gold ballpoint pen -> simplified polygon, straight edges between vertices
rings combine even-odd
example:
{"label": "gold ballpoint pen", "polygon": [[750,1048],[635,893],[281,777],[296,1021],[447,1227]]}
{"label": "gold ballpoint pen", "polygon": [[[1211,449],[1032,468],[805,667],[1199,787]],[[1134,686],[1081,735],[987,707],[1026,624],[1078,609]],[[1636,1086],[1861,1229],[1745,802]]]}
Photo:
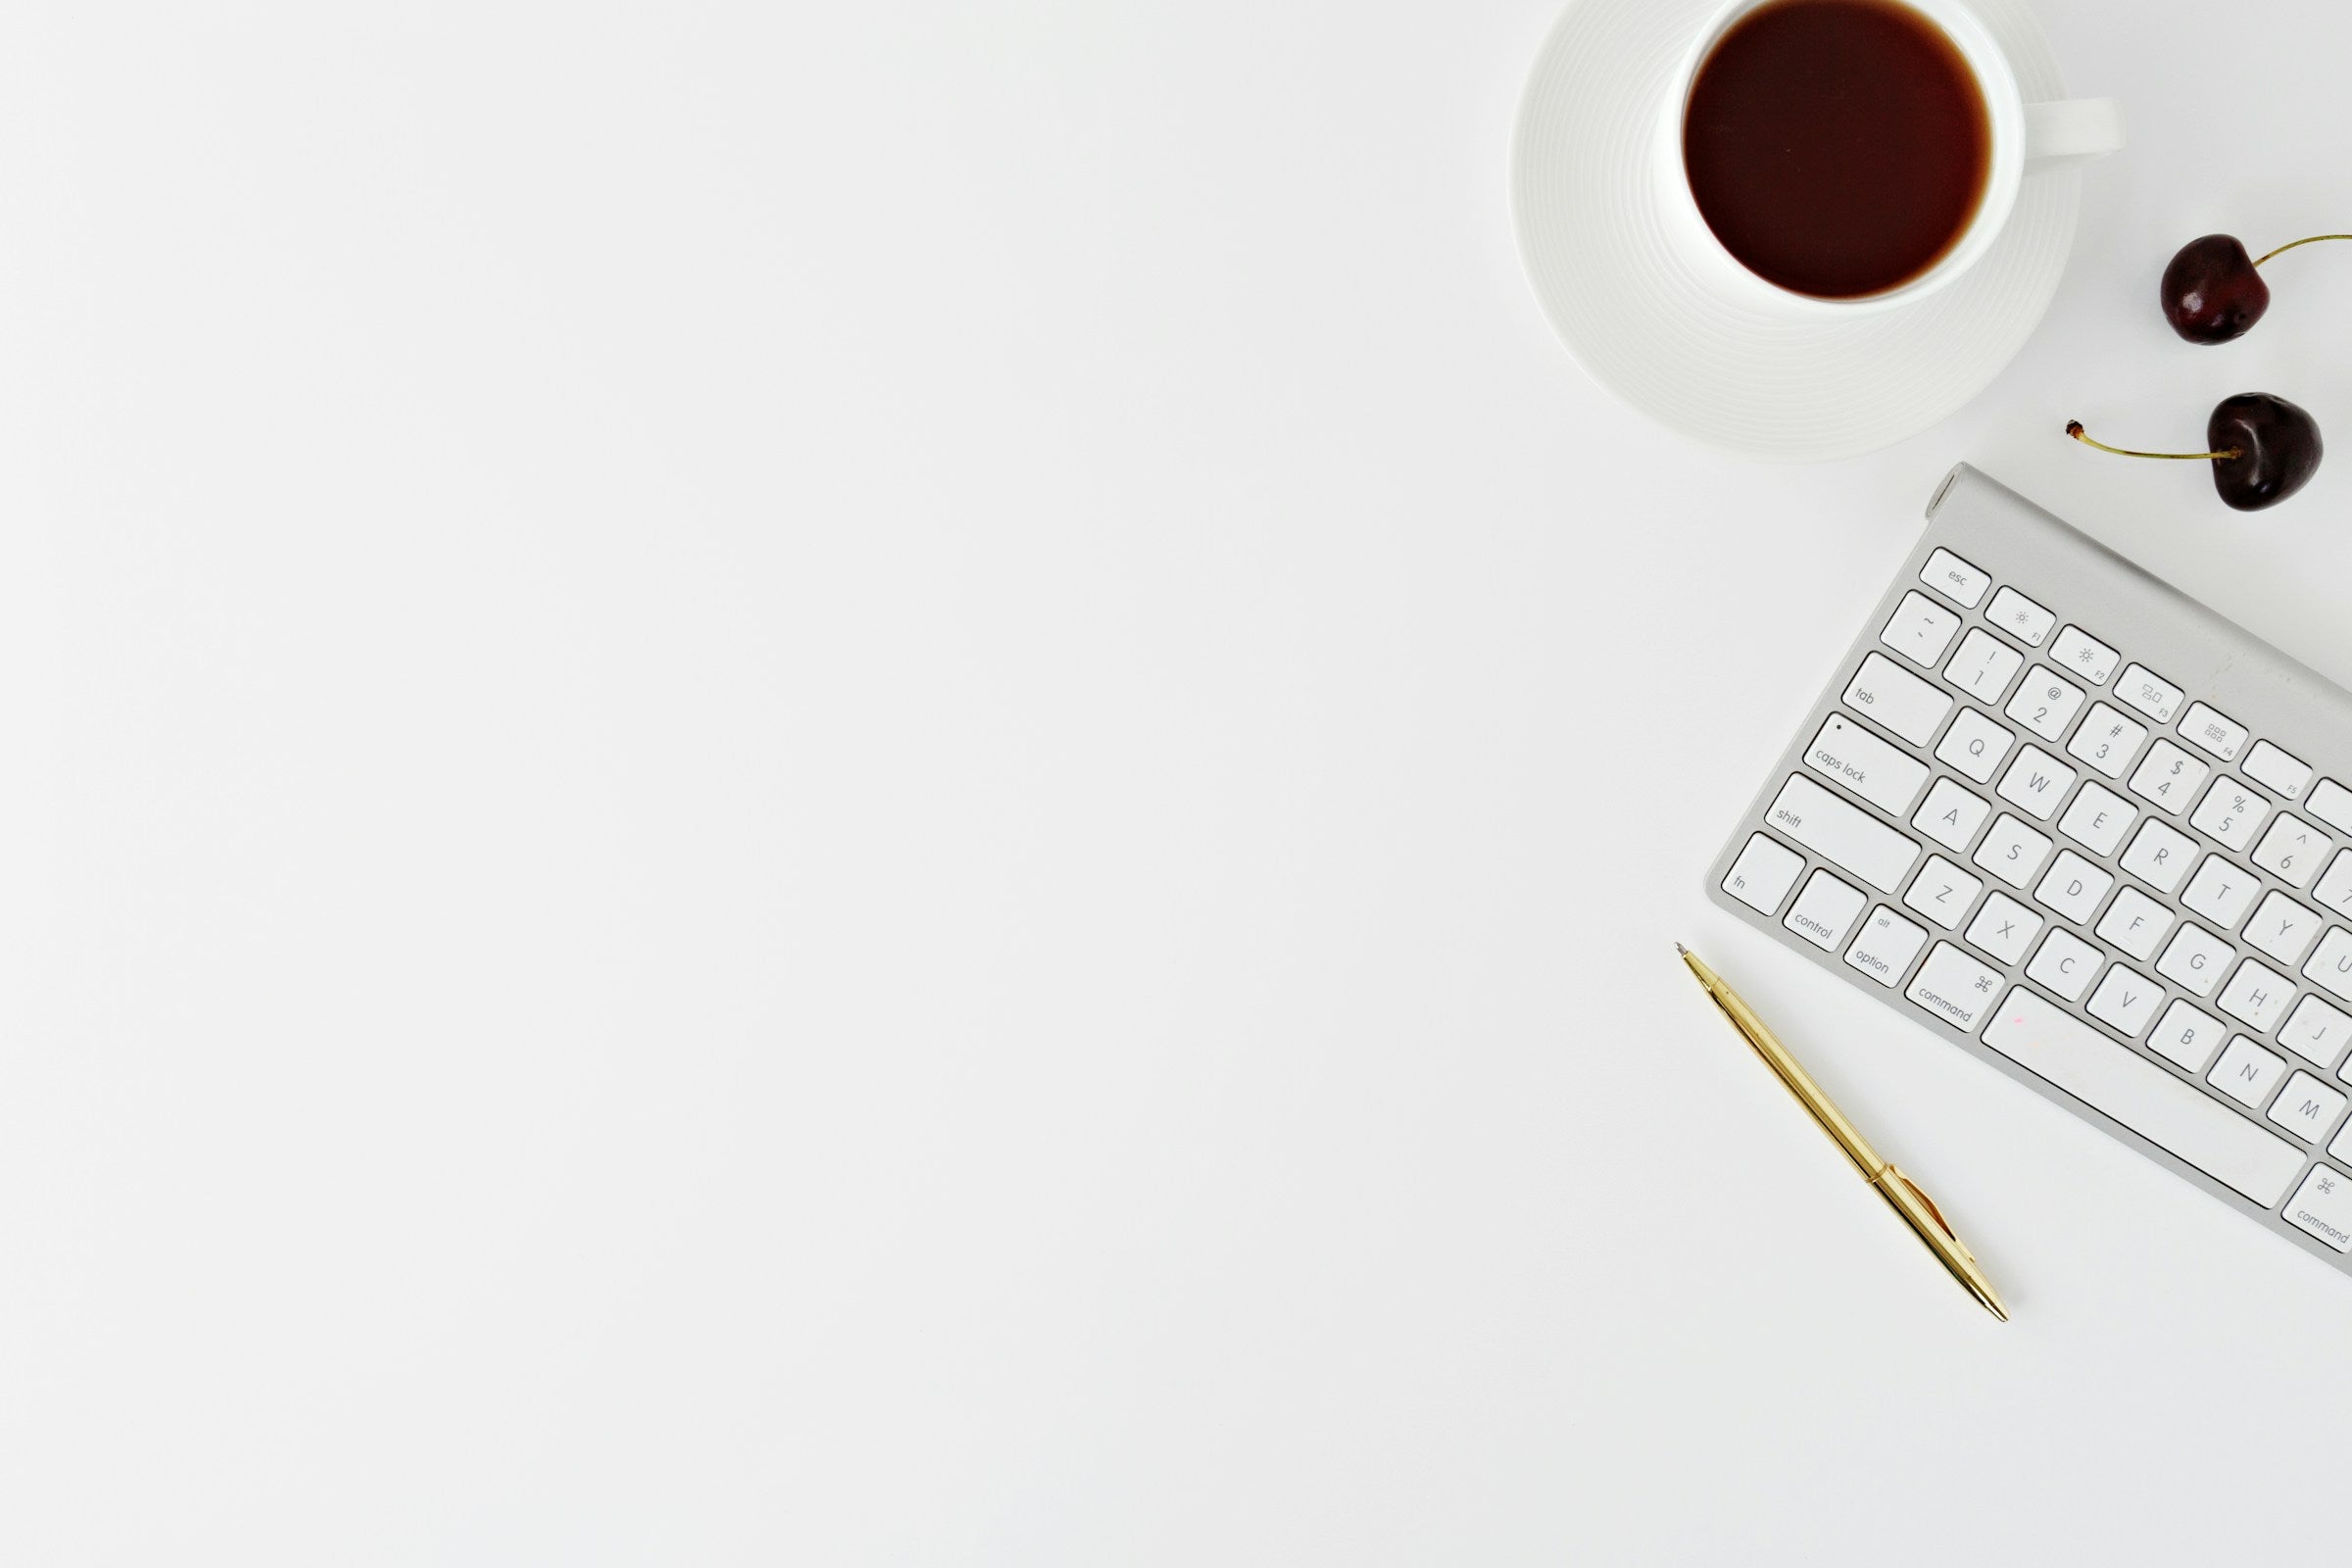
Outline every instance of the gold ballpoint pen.
{"label": "gold ballpoint pen", "polygon": [[2004,1304],[1965,1245],[1955,1235],[1933,1203],[1911,1179],[1879,1155],[1750,1007],[1716,974],[1679,942],[1676,950],[1719,1008],[1881,1196],[1959,1282],[1998,1320],[2009,1321]]}

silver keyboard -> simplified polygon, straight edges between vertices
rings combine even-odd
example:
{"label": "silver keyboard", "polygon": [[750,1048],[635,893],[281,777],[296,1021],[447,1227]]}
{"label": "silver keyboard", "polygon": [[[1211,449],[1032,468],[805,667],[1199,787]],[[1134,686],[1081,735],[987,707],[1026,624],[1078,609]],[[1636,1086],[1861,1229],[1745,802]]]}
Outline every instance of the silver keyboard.
{"label": "silver keyboard", "polygon": [[2338,1267],[2352,1271],[2352,695],[1963,464],[1935,492],[1927,530],[1707,876],[1713,901],[1931,1030],[1936,1030]]}

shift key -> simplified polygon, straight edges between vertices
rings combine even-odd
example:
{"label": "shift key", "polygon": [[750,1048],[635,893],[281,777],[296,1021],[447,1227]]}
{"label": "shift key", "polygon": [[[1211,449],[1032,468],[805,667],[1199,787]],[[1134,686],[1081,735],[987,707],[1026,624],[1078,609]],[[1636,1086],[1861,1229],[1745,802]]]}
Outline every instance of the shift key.
{"label": "shift key", "polygon": [[1895,893],[1921,851],[1911,838],[1885,825],[1810,778],[1796,775],[1786,783],[1767,813],[1767,821],[1780,832],[1882,891]]}

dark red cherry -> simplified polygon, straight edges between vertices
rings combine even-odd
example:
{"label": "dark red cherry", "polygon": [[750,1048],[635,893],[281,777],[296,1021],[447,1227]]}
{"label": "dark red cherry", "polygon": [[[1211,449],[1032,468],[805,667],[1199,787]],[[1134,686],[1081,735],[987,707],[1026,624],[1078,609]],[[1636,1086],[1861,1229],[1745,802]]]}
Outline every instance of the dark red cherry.
{"label": "dark red cherry", "polygon": [[2214,462],[2214,481],[2224,503],[2239,511],[2258,511],[2279,503],[2303,488],[2317,471],[2324,453],[2318,424],[2303,408],[2268,393],[2243,393],[2227,398],[2214,409],[2208,424],[2207,443],[2210,451],[2238,450],[2240,458]]}
{"label": "dark red cherry", "polygon": [[2279,503],[2303,488],[2317,471],[2323,456],[2323,442],[2315,419],[2299,406],[2268,393],[2242,393],[2224,399],[2214,410],[2208,423],[2208,451],[2201,453],[2152,453],[2114,448],[2089,437],[2080,421],[2069,421],[2066,433],[2082,443],[2120,456],[2176,461],[2209,461],[2218,494],[2227,505],[2238,511],[2259,511]]}
{"label": "dark red cherry", "polygon": [[2270,304],[2270,289],[2242,242],[2228,234],[2209,234],[2184,244],[2166,268],[2161,284],[2161,302],[2167,319],[2180,338],[2202,345],[2214,345],[2239,338],[2261,318]]}
{"label": "dark red cherry", "polygon": [[2299,239],[2250,259],[2242,243],[2232,236],[2213,233],[2183,245],[2167,267],[2159,292],[2166,318],[2182,339],[2207,346],[2232,340],[2246,333],[2266,313],[2272,295],[2259,269],[2283,252],[2320,241],[2352,239],[2348,234],[2322,234]]}

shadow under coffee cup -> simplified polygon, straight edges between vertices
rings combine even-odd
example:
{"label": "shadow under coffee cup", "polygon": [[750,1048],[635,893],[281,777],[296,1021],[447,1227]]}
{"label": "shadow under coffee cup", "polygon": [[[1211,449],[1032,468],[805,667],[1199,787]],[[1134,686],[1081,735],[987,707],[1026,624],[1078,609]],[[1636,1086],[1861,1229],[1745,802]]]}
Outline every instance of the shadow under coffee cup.
{"label": "shadow under coffee cup", "polygon": [[1949,284],[1992,249],[2028,176],[2102,157],[2123,145],[2121,115],[2111,99],[2025,103],[2014,71],[1988,27],[1960,0],[1733,0],[1702,28],[1666,90],[1656,166],[1671,249],[1698,279],[1728,304],[1791,320],[1831,320],[1909,303]]}

